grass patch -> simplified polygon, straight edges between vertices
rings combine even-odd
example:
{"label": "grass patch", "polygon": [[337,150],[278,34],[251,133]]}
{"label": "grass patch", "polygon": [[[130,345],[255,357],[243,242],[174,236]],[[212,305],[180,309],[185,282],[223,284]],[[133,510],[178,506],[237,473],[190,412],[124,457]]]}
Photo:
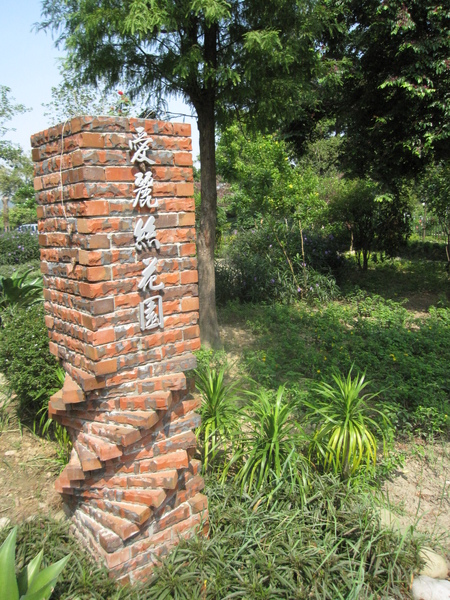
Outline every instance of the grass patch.
{"label": "grass patch", "polygon": [[297,492],[286,493],[281,490],[269,505],[259,497],[243,497],[232,487],[208,486],[211,521],[211,539],[200,539],[182,543],[165,561],[163,565],[156,573],[147,597],[157,600],[164,597],[186,599],[214,598],[271,599],[319,598],[325,600],[373,598],[382,597],[403,598],[412,572],[419,564],[417,543],[408,538],[400,540],[393,532],[381,529],[368,497],[344,486],[339,480],[332,477],[320,477],[313,484],[314,491],[305,504],[299,504]]}
{"label": "grass patch", "polygon": [[[269,504],[261,497],[242,496],[236,487],[209,483],[208,488],[211,525],[210,537],[183,541],[165,560],[149,584],[132,588],[121,588],[109,579],[105,570],[98,567],[70,535],[66,524],[44,519],[24,523],[19,527],[17,545],[17,566],[28,562],[43,546],[45,565],[54,562],[72,552],[72,556],[55,589],[53,597],[63,600],[119,599],[147,600],[180,599],[188,600],[240,598],[249,600],[311,598],[335,600],[340,598],[350,600],[384,597],[403,598],[412,573],[420,564],[418,543],[409,537],[399,538],[394,532],[381,529],[369,495],[346,486],[338,479],[331,476],[318,478],[311,487],[314,491],[304,503],[300,503],[295,488],[289,491],[279,490]],[[0,532],[0,544],[9,532],[3,528]]]}
{"label": "grass patch", "polygon": [[376,296],[368,297],[360,293],[341,301],[331,301],[324,305],[308,305],[303,303],[289,306],[230,305],[220,312],[222,323],[243,325],[252,332],[252,343],[238,349],[242,357],[240,367],[243,374],[252,378],[266,387],[274,389],[285,383],[292,391],[302,394],[311,388],[311,381],[324,380],[331,383],[333,370],[347,374],[353,364],[355,372],[366,372],[367,379],[371,381],[371,392],[381,391],[378,402],[388,409],[388,415],[400,428],[412,430],[416,427],[445,428],[445,417],[449,412],[450,386],[448,379],[448,366],[450,362],[450,309],[431,309],[427,317],[415,317],[399,303]]}
{"label": "grass patch", "polygon": [[446,307],[450,306],[449,281],[444,262],[421,259],[409,259],[401,258],[385,259],[382,263],[378,258],[376,263],[372,258],[366,272],[357,269],[355,257],[349,257],[346,262],[346,266],[339,278],[339,283],[345,297],[359,289],[369,294],[378,294],[384,298],[406,303],[406,307],[412,310],[425,311],[432,305]]}

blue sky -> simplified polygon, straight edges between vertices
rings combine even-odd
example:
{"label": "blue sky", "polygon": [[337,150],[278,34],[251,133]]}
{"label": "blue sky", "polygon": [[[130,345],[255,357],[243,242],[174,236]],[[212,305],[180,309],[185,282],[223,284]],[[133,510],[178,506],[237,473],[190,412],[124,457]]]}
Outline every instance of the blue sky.
{"label": "blue sky", "polygon": [[[0,5],[2,17],[0,27],[0,84],[8,86],[16,102],[23,104],[32,110],[24,114],[16,116],[9,124],[16,130],[8,132],[5,138],[21,145],[24,150],[30,151],[30,136],[48,127],[48,119],[44,116],[45,108],[41,105],[51,101],[51,88],[59,83],[58,61],[63,54],[62,50],[57,50],[54,46],[51,34],[34,30],[33,25],[40,20],[41,8],[41,0],[0,0]],[[170,101],[168,110],[189,114],[191,110],[180,101]],[[198,154],[198,135],[195,120],[185,119],[192,123],[194,160]]]}

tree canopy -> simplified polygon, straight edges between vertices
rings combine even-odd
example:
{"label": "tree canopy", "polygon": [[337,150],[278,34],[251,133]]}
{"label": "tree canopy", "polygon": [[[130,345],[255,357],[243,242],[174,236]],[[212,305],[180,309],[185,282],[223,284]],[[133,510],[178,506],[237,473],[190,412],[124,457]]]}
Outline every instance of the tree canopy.
{"label": "tree canopy", "polygon": [[341,8],[340,34],[327,37],[324,54],[340,62],[341,87],[336,99],[337,129],[344,134],[344,163],[348,171],[357,176],[369,175],[378,180],[393,183],[396,178],[417,173],[433,159],[439,160],[449,156],[450,120],[450,15],[448,4],[431,0],[412,0],[406,4],[401,0],[369,0],[362,2],[358,0],[332,0],[331,5]]}
{"label": "tree canopy", "polygon": [[[0,138],[3,138],[11,129],[8,125],[8,123],[16,114],[25,112],[28,110],[23,104],[14,104],[14,99],[10,96],[11,92],[10,88],[0,84]],[[0,139],[0,161],[10,162],[17,159],[21,152],[20,148],[9,141],[8,140]]]}

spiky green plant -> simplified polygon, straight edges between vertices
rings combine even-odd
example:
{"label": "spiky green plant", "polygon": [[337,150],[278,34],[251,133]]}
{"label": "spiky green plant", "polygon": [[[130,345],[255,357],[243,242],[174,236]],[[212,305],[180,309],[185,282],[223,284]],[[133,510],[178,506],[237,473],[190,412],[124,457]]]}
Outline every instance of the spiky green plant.
{"label": "spiky green plant", "polygon": [[38,553],[36,557],[25,566],[17,578],[15,572],[15,551],[17,531],[17,527],[14,527],[0,548],[0,588],[2,596],[8,600],[48,600],[51,594],[60,574],[71,556],[69,555],[42,570],[40,568],[43,557],[43,549]]}
{"label": "spiky green plant", "polygon": [[313,391],[319,397],[315,403],[304,402],[309,409],[305,419],[314,425],[314,433],[310,448],[310,457],[314,456],[325,470],[341,475],[346,478],[353,474],[363,465],[369,470],[373,470],[376,464],[377,444],[375,433],[379,433],[384,443],[385,437],[384,430],[371,416],[378,415],[387,424],[388,420],[384,413],[369,404],[380,392],[361,394],[369,383],[365,379],[365,373],[352,377],[352,366],[346,378],[338,373],[333,374],[334,386],[322,381],[313,387]]}
{"label": "spiky green plant", "polygon": [[235,434],[238,414],[237,399],[239,395],[239,382],[225,382],[228,367],[225,365],[218,370],[207,367],[196,371],[196,388],[200,392],[202,400],[200,409],[201,423],[197,431],[197,436],[203,444],[204,460],[203,466],[205,473],[211,464],[217,457],[220,452],[224,452]]}
{"label": "spiky green plant", "polygon": [[306,486],[306,461],[299,451],[300,444],[304,443],[305,437],[295,420],[294,413],[296,402],[290,402],[285,395],[285,386],[280,386],[275,395],[271,392],[263,389],[251,394],[251,399],[243,412],[243,417],[238,447],[228,464],[224,472],[225,477],[234,466],[238,468],[235,477],[242,490],[246,489],[250,492],[260,491],[263,486],[276,487],[279,481]]}
{"label": "spiky green plant", "polygon": [[23,272],[17,271],[9,277],[0,276],[0,310],[4,309],[29,307],[43,300],[43,293],[42,278],[38,277],[32,280],[27,280],[28,276],[33,269],[29,269]]}

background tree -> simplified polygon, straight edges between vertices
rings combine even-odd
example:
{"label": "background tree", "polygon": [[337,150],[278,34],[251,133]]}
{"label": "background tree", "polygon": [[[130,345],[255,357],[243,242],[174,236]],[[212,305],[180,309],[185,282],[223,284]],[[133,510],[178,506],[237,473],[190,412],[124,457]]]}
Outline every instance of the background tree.
{"label": "background tree", "polygon": [[376,180],[394,184],[398,177],[414,175],[435,158],[439,160],[449,157],[450,116],[450,15],[447,3],[441,3],[431,0],[412,0],[405,4],[403,0],[368,0],[364,2],[357,0],[333,1],[330,5],[341,10],[341,33],[329,36],[324,51],[325,55],[340,62],[337,68],[341,77],[341,87],[336,89],[337,130],[344,133],[343,147],[344,167],[355,176],[370,176]]}
{"label": "background tree", "polygon": [[[113,91],[107,89],[106,84],[99,81],[97,86],[81,83],[76,74],[69,68],[60,68],[60,74],[62,79],[60,84],[51,88],[51,101],[42,105],[46,110],[43,115],[48,117],[51,125],[62,123],[78,115],[127,115],[132,113],[134,117],[142,111],[142,107],[132,105],[129,97],[122,91],[126,86],[119,82]],[[154,114],[156,109],[152,109]]]}
{"label": "background tree", "polygon": [[[0,194],[3,199],[3,211],[2,218],[4,230],[13,229],[24,223],[37,223],[37,217],[35,195],[33,184],[33,167],[31,159],[25,155],[21,149],[14,149],[14,153],[9,155],[9,161],[0,165]],[[11,209],[9,204],[13,204]]]}
{"label": "background tree", "polygon": [[[0,138],[4,137],[11,129],[7,124],[16,114],[26,112],[28,110],[23,104],[14,104],[14,100],[10,95],[11,91],[9,87],[0,84]],[[0,139],[0,162],[7,162],[14,161],[20,155],[21,151],[19,147],[11,142],[3,139]]]}
{"label": "background tree", "polygon": [[431,166],[425,173],[420,184],[420,191],[422,198],[426,203],[426,207],[432,214],[436,216],[441,227],[447,238],[446,254],[447,258],[447,269],[450,275],[450,162],[444,162]]}
{"label": "background tree", "polygon": [[326,204],[321,194],[323,183],[311,165],[298,165],[294,159],[288,144],[276,135],[250,131],[243,125],[234,124],[224,130],[221,134],[217,149],[217,161],[218,171],[223,178],[233,186],[227,212],[237,225],[252,227],[263,219],[282,219],[292,217],[299,218],[305,227],[317,226],[322,217]]}
{"label": "background tree", "polygon": [[175,2],[171,0],[98,0],[94,2],[79,0],[43,0],[43,28],[59,32],[56,44],[66,46],[70,66],[79,76],[81,81],[96,84],[102,79],[112,89],[121,79],[127,81],[132,97],[141,97],[148,101],[153,97],[180,95],[196,110],[200,137],[201,191],[200,224],[197,247],[199,278],[200,324],[202,342],[215,347],[220,345],[215,299],[214,256],[216,205],[215,129],[217,123],[228,119],[230,114],[240,113],[255,118],[263,116],[269,122],[277,121],[288,113],[307,86],[316,63],[314,40],[317,36],[319,20],[315,12],[315,2],[288,0],[261,2],[257,0],[183,0]]}
{"label": "background tree", "polygon": [[[10,215],[9,204],[20,188],[31,183],[30,177],[32,173],[32,167],[30,159],[27,158],[20,147],[7,140],[0,139],[0,196],[3,208],[2,217],[2,224],[5,230],[9,230],[11,217],[12,221],[12,227],[16,226],[14,219],[14,215]],[[11,90],[6,86],[0,84],[0,138],[3,138],[11,129],[7,124],[16,114],[28,111],[22,104],[14,104],[14,99],[10,96]],[[17,197],[20,201],[23,197],[24,190],[22,188],[22,194]],[[31,196],[34,204],[34,188]],[[28,189],[27,196],[31,190]]]}
{"label": "background tree", "polygon": [[330,221],[339,224],[350,238],[350,249],[357,253],[359,265],[366,271],[371,253],[376,250],[384,251],[391,255],[405,242],[410,231],[409,224],[410,209],[407,196],[405,195],[395,197],[387,194],[381,194],[379,185],[370,180],[355,179],[346,181],[342,187],[340,193],[333,197],[329,207]]}

